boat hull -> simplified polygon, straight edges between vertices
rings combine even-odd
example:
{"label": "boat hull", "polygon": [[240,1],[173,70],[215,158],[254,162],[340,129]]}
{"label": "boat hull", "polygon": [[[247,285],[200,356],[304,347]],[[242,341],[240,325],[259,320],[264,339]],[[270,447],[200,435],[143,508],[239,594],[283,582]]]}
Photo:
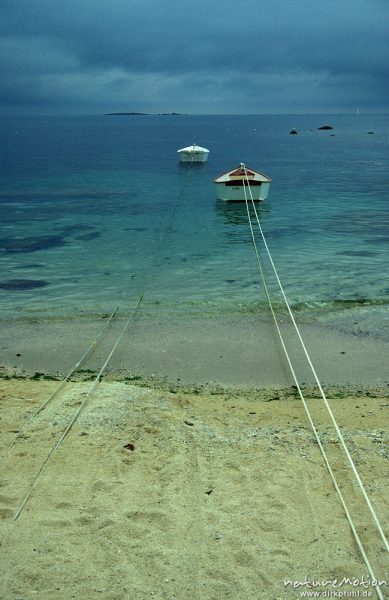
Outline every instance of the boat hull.
{"label": "boat hull", "polygon": [[208,152],[193,151],[190,151],[186,152],[180,152],[180,160],[181,162],[190,163],[203,163],[207,161],[208,159]]}
{"label": "boat hull", "polygon": [[244,186],[242,181],[234,181],[233,185],[222,182],[215,183],[218,199],[227,202],[246,202],[246,196],[248,201],[251,202],[251,197],[256,202],[267,199],[270,185],[268,182],[250,182],[249,187],[246,181]]}

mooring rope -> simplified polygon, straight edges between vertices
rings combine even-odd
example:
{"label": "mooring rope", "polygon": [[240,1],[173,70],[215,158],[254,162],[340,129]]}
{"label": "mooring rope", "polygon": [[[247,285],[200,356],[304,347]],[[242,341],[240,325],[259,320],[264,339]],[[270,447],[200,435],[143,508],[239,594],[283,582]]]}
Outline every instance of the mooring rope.
{"label": "mooring rope", "polygon": [[[27,492],[17,510],[14,516],[14,522],[18,519],[34,490],[45,468],[53,456],[59,449],[76,421],[79,415],[94,391],[98,384],[113,355],[120,343],[125,333],[136,314],[143,300],[146,289],[151,284],[152,272],[144,283],[143,289],[134,308],[121,331],[114,345],[82,402],[74,414],[71,420],[61,435],[59,439],[54,445],[36,473],[31,483]],[[67,380],[76,369],[95,343],[92,343],[91,347],[83,356],[72,371],[56,390],[38,410],[33,416],[35,416],[41,412],[52,398],[54,397],[65,384]],[[167,236],[168,225],[164,229],[164,235],[160,240],[157,250],[154,254],[154,259],[152,269],[155,268],[159,251]],[[173,209],[170,214],[169,222],[173,219],[180,199],[181,199],[186,183],[185,184],[178,195],[174,204]],[[110,322],[118,310],[118,306],[111,315]]]}
{"label": "mooring rope", "polygon": [[[57,395],[64,387],[71,377],[75,372],[95,350],[97,347],[98,343],[111,323],[118,310],[119,307],[116,307],[105,324],[89,347],[82,356],[56,388],[49,396],[30,417],[32,419],[42,412],[46,407]],[[7,449],[10,450],[24,433],[25,429],[22,429],[17,435]]]}
{"label": "mooring rope", "polygon": [[[325,463],[349,523],[356,542],[360,551],[369,573],[373,580],[377,581],[361,540],[359,536],[348,508],[343,495],[338,484],[334,473],[321,441],[299,383],[283,338],[273,306],[269,292],[253,230],[245,184],[242,189],[244,189],[245,201],[251,236],[258,266],[263,284],[266,297],[268,301],[271,313],[294,381],[307,416]],[[268,248],[258,216],[249,183],[245,166],[244,170],[252,204],[258,226],[269,256],[271,258],[270,252]],[[372,505],[369,500],[368,506],[376,524],[378,523],[378,529],[387,547],[387,541]],[[385,600],[378,585],[376,591],[380,600]],[[284,293],[282,294],[291,314],[291,309]],[[283,289],[277,273],[277,280],[283,292]],[[271,259],[273,270],[276,272],[273,260]],[[337,430],[343,440],[343,438],[337,425]],[[298,329],[294,319],[293,319],[296,328]],[[300,333],[298,337],[302,340]],[[320,385],[320,391],[323,387]],[[358,482],[361,478],[358,476]]]}
{"label": "mooring rope", "polygon": [[119,310],[119,306],[117,306],[111,314],[108,320],[95,339],[84,354],[73,367],[53,393],[49,397],[32,415],[32,417],[36,417],[47,405],[55,397],[77,369],[79,368],[96,348],[98,343],[111,323],[111,322]]}
{"label": "mooring rope", "polygon": [[[76,372],[95,350],[99,342],[108,328],[116,314],[119,312],[119,304],[113,311],[109,317],[108,320],[95,339],[77,362],[48,398],[38,407],[34,413],[30,415],[31,420],[43,411],[46,407],[56,396],[63,388],[69,380],[72,375]],[[185,188],[187,184],[187,176],[178,195],[169,219],[170,222],[174,216],[179,201],[182,197]],[[23,435],[23,431],[20,431],[8,448],[12,448],[19,438]],[[121,293],[124,300],[130,285],[130,281]],[[153,269],[156,264],[158,256],[158,251],[154,253],[154,260],[152,266]],[[144,284],[142,292],[144,296],[146,289],[146,284]],[[158,250],[159,250],[164,239],[163,237],[158,246]],[[164,229],[166,239],[167,236],[167,228]],[[193,164],[193,156],[192,156],[190,164]],[[191,173],[189,169],[187,175]]]}
{"label": "mooring rope", "polygon": [[60,447],[73,426],[83,408],[95,389],[99,382],[111,358],[120,342],[139,306],[143,299],[143,294],[141,294],[132,313],[131,313],[124,326],[114,345],[89,390],[61,436],[49,453],[36,474],[34,479],[27,493],[15,514],[14,520],[17,520],[31,495],[36,484],[46,465],[47,465],[51,458]]}

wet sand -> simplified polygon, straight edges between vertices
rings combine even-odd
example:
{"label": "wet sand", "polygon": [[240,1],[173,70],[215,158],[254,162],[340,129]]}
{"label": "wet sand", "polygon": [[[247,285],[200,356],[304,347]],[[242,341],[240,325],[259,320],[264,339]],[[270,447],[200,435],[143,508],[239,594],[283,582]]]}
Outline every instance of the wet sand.
{"label": "wet sand", "polygon": [[[135,315],[108,365],[108,372],[124,375],[153,376],[183,383],[214,383],[252,387],[292,386],[294,382],[273,323],[270,318],[258,315],[199,318],[160,318]],[[101,318],[77,319],[23,319],[1,323],[0,365],[10,373],[33,375],[36,371],[61,376],[67,374],[103,329],[107,319]],[[384,385],[389,382],[387,359],[389,352],[389,342],[364,333],[344,333],[335,327],[300,320],[299,326],[320,381],[327,385]],[[105,361],[124,326],[127,319],[122,316],[114,319],[82,367],[96,372]],[[286,345],[300,383],[314,384],[315,382],[295,332],[286,319],[281,325]]]}

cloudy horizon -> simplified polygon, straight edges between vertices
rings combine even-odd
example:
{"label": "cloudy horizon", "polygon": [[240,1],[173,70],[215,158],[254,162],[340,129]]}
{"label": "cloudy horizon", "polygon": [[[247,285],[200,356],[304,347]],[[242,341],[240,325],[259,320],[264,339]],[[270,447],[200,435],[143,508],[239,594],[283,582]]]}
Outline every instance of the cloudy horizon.
{"label": "cloudy horizon", "polygon": [[64,4],[54,0],[19,1],[3,0],[0,6],[0,114],[98,114],[110,112],[140,112],[151,113],[176,112],[193,114],[352,113],[389,113],[387,24],[389,20],[389,3],[382,0],[351,0],[347,5],[336,0],[297,0],[292,4],[284,0],[248,0],[239,4],[230,1],[200,0],[194,3],[172,0],[159,3],[154,0],[112,0],[109,4],[101,0],[87,1],[82,4],[69,0]]}

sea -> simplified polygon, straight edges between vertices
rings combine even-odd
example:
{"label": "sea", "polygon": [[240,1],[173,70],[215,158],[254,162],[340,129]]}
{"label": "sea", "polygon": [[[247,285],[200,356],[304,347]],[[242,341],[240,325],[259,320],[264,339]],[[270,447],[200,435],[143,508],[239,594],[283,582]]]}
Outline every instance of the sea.
{"label": "sea", "polygon": [[[272,178],[268,199],[258,205],[258,216],[282,285],[291,307],[300,318],[379,337],[388,337],[389,317],[389,115],[165,115],[30,116],[1,117],[2,142],[0,146],[0,253],[1,257],[0,302],[1,320],[88,318],[109,314],[118,306],[123,314],[129,314],[142,294],[142,311],[147,315],[178,319],[264,314],[268,309],[253,247],[246,206],[217,201],[214,178],[242,162]],[[283,313],[283,301],[262,241],[256,231],[259,253],[275,308]],[[194,143],[209,149],[209,158],[206,164],[181,165],[177,150]],[[319,129],[328,123],[333,129]],[[297,135],[289,134],[296,127]]]}

